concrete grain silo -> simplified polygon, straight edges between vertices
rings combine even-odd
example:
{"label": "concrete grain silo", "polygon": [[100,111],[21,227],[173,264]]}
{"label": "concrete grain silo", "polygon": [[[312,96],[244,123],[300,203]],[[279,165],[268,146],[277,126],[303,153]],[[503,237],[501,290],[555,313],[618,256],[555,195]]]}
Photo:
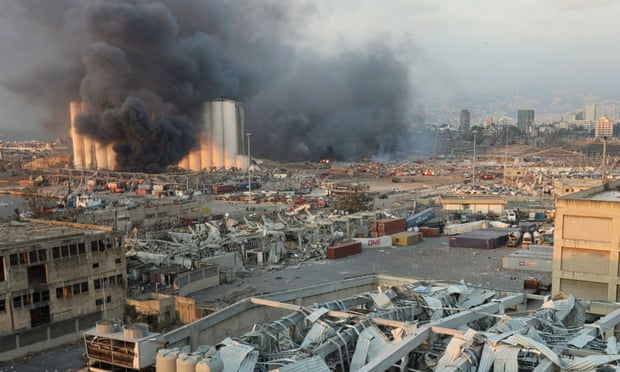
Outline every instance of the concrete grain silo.
{"label": "concrete grain silo", "polygon": [[71,123],[70,136],[72,140],[73,156],[73,160],[74,168],[79,169],[84,169],[85,160],[84,147],[84,140],[82,135],[78,134],[76,127],[76,119],[78,115],[82,112],[82,104],[79,102],[70,102],[70,119]]}
{"label": "concrete grain silo", "polygon": [[236,101],[224,99],[206,102],[203,107],[203,130],[199,135],[199,148],[192,151],[178,163],[179,167],[193,171],[199,171],[203,169],[218,168],[230,168],[235,167],[242,168],[246,166],[247,162],[243,156],[244,113],[242,104]]}

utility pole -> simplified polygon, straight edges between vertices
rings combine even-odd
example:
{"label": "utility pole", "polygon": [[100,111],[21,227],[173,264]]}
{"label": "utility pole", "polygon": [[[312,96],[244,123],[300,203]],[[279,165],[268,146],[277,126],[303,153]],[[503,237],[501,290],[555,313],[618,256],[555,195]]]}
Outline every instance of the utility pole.
{"label": "utility pole", "polygon": [[477,130],[475,130],[472,132],[474,136],[473,145],[473,153],[472,172],[472,186],[476,185],[475,184],[476,174],[475,170],[476,164],[476,140]]}
{"label": "utility pole", "polygon": [[247,132],[249,133],[246,133],[248,149],[248,206],[251,202],[251,181],[252,183],[251,176],[251,158],[250,143],[251,133]]}

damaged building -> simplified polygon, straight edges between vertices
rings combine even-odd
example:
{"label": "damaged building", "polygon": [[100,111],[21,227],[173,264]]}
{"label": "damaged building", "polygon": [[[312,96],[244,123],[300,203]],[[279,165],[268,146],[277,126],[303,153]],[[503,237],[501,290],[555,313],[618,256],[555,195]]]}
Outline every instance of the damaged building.
{"label": "damaged building", "polygon": [[[118,355],[133,356],[135,366],[139,350],[142,365],[155,366],[157,371],[199,370],[212,371],[384,371],[388,370],[435,371],[487,371],[494,370],[563,371],[613,370],[620,359],[614,329],[620,321],[620,309],[615,304],[601,303],[595,306],[606,308],[606,316],[593,316],[588,310],[593,302],[559,294],[552,298],[473,287],[461,282],[434,282],[380,275],[373,275],[260,297],[247,298],[202,319],[164,334],[146,332],[130,340],[120,334],[118,327],[108,333],[92,329],[84,333],[87,340],[99,337],[86,347],[90,365],[96,369],[122,365],[112,362],[115,354],[105,346],[116,341]],[[125,351],[120,341],[128,342]]]}
{"label": "damaged building", "polygon": [[82,330],[89,328],[97,319],[121,317],[126,296],[126,275],[125,254],[122,233],[107,227],[48,221],[25,220],[8,222],[0,227],[0,336],[0,358],[6,360],[32,352],[47,349],[76,339]]}

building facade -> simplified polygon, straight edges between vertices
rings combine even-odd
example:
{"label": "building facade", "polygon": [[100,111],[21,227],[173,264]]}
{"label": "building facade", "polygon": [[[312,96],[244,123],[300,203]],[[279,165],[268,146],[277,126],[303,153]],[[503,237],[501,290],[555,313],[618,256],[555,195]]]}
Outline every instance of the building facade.
{"label": "building facade", "polygon": [[613,126],[611,121],[606,115],[602,115],[596,122],[595,133],[596,138],[606,138],[608,139],[612,137],[613,131]]}
{"label": "building facade", "polygon": [[10,359],[66,342],[79,339],[81,330],[89,328],[97,320],[108,317],[113,318],[122,316],[126,294],[125,252],[121,233],[106,227],[65,223],[56,221],[30,221],[14,222],[0,227],[0,327],[0,359]]}
{"label": "building facade", "polygon": [[459,129],[465,133],[469,132],[470,124],[471,124],[470,120],[470,111],[466,109],[462,109],[460,112],[459,121]]}
{"label": "building facade", "polygon": [[517,115],[517,125],[519,129],[522,133],[529,134],[533,132],[535,114],[534,110],[530,109],[519,109]]}
{"label": "building facade", "polygon": [[556,209],[552,282],[553,293],[564,292],[580,298],[616,302],[620,300],[620,191],[617,191],[620,183],[601,185],[582,191],[557,198]]}

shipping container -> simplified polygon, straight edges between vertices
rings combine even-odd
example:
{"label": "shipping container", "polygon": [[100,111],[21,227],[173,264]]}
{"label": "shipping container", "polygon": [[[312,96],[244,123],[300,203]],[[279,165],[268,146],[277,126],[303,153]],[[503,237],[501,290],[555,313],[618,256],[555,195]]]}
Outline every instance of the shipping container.
{"label": "shipping container", "polygon": [[418,232],[405,232],[392,235],[392,244],[395,246],[408,246],[416,244],[422,241],[422,233]]}
{"label": "shipping container", "polygon": [[478,230],[450,237],[449,242],[449,247],[463,248],[494,249],[503,246],[505,246],[508,240],[508,232],[506,231],[486,229],[488,230]]}
{"label": "shipping container", "polygon": [[361,242],[355,241],[348,241],[344,242],[339,242],[334,245],[327,248],[327,259],[336,259],[352,255],[361,253],[362,249],[362,245]]}
{"label": "shipping container", "polygon": [[392,235],[393,234],[406,231],[406,220],[402,218],[394,218],[390,219],[384,219],[378,220],[374,223],[372,229],[371,227],[371,232],[376,231],[378,236]]}
{"label": "shipping container", "polygon": [[439,237],[440,233],[440,229],[439,228],[431,227],[419,227],[418,230],[422,234],[424,238],[429,237]]}
{"label": "shipping container", "polygon": [[230,184],[222,184],[218,185],[213,185],[212,188],[213,193],[217,194],[224,193],[228,193],[234,191],[234,185]]}

